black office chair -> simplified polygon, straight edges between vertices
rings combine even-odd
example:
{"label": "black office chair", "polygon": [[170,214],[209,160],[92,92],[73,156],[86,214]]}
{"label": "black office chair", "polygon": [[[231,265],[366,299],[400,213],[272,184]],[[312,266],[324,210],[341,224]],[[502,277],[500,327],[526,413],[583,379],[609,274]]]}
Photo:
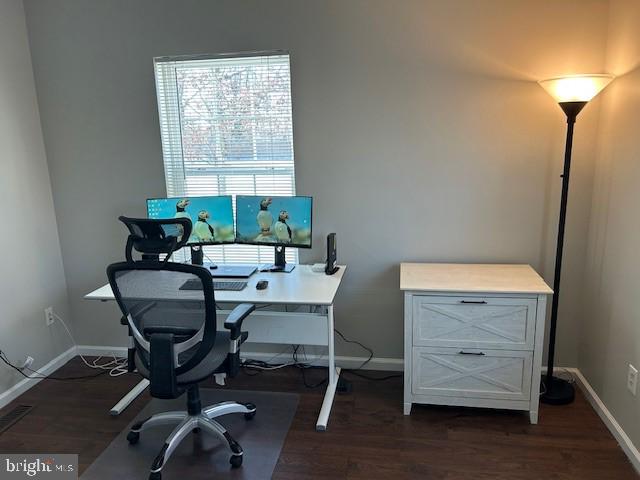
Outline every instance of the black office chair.
{"label": "black office chair", "polygon": [[[138,372],[150,381],[150,393],[154,398],[175,399],[187,392],[187,410],[167,412],[154,415],[133,425],[127,437],[130,444],[137,444],[142,431],[157,425],[177,424],[151,466],[150,480],[160,480],[162,469],[180,442],[191,432],[204,431],[218,437],[231,451],[230,463],[233,468],[242,465],[243,450],[222,425],[215,421],[215,417],[232,413],[241,413],[249,420],[257,413],[255,405],[230,401],[202,408],[197,384],[215,374],[235,376],[240,368],[240,346],[247,338],[247,333],[241,331],[243,320],[255,309],[255,305],[241,304],[233,310],[224,323],[225,331],[217,331],[215,298],[211,274],[204,267],[170,262],[169,258],[174,251],[186,244],[191,231],[191,220],[183,218],[166,220],[135,219],[120,217],[130,231],[126,252],[127,261],[113,264],[107,268],[108,279],[118,304],[128,323],[135,345],[135,362]],[[133,249],[143,254],[142,260],[133,260]],[[188,281],[191,289],[181,289]],[[162,254],[168,255],[163,261],[159,259]],[[198,283],[198,289],[193,289],[193,283]]]}

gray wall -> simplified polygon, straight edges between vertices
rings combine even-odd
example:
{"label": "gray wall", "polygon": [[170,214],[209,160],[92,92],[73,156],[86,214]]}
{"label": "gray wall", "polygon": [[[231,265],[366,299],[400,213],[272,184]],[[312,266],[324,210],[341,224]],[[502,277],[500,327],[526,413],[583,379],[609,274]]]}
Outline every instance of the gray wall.
{"label": "gray wall", "polygon": [[[337,306],[337,324],[345,334],[373,347],[377,356],[402,356],[402,305],[397,283],[400,261],[527,262],[551,279],[565,125],[563,113],[534,81],[551,75],[602,70],[608,2],[597,0],[388,1],[304,1],[26,0],[28,27],[72,312],[79,343],[110,345],[125,343],[114,305],[89,304],[81,296],[105,281],[104,265],[122,258],[125,234],[116,220],[118,214],[143,215],[144,198],[165,193],[152,64],[153,56],[287,48],[291,52],[294,132],[298,192],[315,196],[315,249],[301,254],[303,262],[323,259],[322,235],[338,231],[341,261],[350,264]],[[559,362],[571,366],[577,361],[576,310],[590,205],[594,145],[598,101],[582,113],[576,139],[562,318],[559,334]],[[340,344],[338,353],[361,354]]]}
{"label": "gray wall", "polygon": [[640,203],[640,139],[637,134],[640,123],[640,18],[640,3],[635,0],[613,0],[611,6],[607,60],[608,70],[620,76],[603,93],[603,101],[587,262],[581,342],[579,360],[580,369],[636,446],[640,446],[640,397],[634,397],[626,388],[628,363],[640,369],[640,305],[638,301],[638,288],[640,284],[640,228],[638,207]]}
{"label": "gray wall", "polygon": [[[3,209],[3,233],[0,237],[1,264],[0,269],[0,347],[14,363],[22,363],[28,354],[35,358],[34,368],[39,368],[70,347],[72,343],[58,324],[47,327],[44,320],[44,308],[52,305],[60,316],[68,317],[67,291],[59,242],[48,170],[46,161],[35,90],[23,6],[21,0],[3,0],[0,4],[0,192],[0,203]],[[0,363],[0,395],[24,377]]]}

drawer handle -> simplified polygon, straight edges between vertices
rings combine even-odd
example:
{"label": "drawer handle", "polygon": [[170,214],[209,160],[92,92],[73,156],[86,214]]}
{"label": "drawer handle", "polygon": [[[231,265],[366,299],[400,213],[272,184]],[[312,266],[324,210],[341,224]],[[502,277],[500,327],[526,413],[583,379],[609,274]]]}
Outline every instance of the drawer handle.
{"label": "drawer handle", "polygon": [[458,352],[458,353],[462,355],[470,355],[483,356],[486,354],[483,352],[467,352],[462,350]]}
{"label": "drawer handle", "polygon": [[487,302],[483,300],[481,301],[473,301],[461,300],[460,303],[465,304],[487,304]]}

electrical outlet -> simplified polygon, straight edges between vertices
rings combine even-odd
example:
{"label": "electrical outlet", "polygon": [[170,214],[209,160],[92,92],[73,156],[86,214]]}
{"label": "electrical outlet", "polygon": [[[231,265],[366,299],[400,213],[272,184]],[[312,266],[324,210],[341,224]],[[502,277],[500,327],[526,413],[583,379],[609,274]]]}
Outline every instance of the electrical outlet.
{"label": "electrical outlet", "polygon": [[34,358],[30,356],[27,356],[26,360],[20,368],[22,370],[29,368],[33,363],[34,362]]}
{"label": "electrical outlet", "polygon": [[54,312],[53,311],[53,307],[49,307],[44,310],[45,314],[45,321],[47,326],[49,326],[53,324],[55,320]]}
{"label": "electrical outlet", "polygon": [[633,365],[629,364],[628,369],[627,387],[630,392],[635,396],[637,393],[638,371]]}

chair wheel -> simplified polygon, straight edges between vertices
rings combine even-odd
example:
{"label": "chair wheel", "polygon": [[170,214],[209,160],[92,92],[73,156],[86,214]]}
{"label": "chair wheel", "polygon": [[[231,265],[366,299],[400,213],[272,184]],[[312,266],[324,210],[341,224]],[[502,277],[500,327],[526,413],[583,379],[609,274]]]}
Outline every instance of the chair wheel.
{"label": "chair wheel", "polygon": [[241,455],[235,455],[231,456],[229,461],[233,469],[234,468],[239,468],[242,464],[243,460],[243,456]]}
{"label": "chair wheel", "polygon": [[161,480],[161,473],[159,472],[151,472],[149,476],[149,480]]}
{"label": "chair wheel", "polygon": [[254,418],[257,410],[255,405],[251,403],[248,403],[244,405],[249,409],[253,409],[253,411],[243,414],[246,420],[250,420]]}
{"label": "chair wheel", "polygon": [[132,445],[136,444],[139,442],[140,434],[139,432],[130,431],[127,435],[127,440],[131,446]]}

